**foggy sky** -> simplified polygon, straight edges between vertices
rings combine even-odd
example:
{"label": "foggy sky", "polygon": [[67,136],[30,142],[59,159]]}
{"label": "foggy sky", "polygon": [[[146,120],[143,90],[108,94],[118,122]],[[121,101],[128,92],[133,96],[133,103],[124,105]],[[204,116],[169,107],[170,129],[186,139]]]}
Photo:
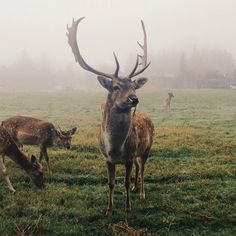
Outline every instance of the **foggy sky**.
{"label": "foggy sky", "polygon": [[77,36],[81,51],[87,62],[97,68],[105,64],[109,64],[114,65],[112,52],[115,51],[123,68],[126,66],[128,56],[131,54],[135,55],[139,50],[136,40],[142,41],[142,33],[140,21],[142,18],[145,23],[148,36],[148,52],[154,54],[159,50],[188,50],[206,48],[214,49],[216,48],[228,50],[236,56],[236,0],[230,0],[118,0],[23,0],[19,1],[15,0],[0,0],[0,65],[9,65],[15,62],[21,53],[26,50],[33,59],[47,55],[54,66],[57,67],[74,64],[74,58],[67,43],[66,32],[66,24],[71,23],[72,18],[87,17],[81,23],[79,27]]}

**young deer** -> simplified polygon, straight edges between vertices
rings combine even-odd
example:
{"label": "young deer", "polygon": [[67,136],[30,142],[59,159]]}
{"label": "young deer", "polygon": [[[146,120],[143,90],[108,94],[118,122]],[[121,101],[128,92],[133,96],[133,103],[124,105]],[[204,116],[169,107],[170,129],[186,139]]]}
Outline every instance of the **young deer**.
{"label": "young deer", "polygon": [[163,99],[164,111],[168,111],[166,110],[170,109],[170,107],[171,99],[175,97],[174,96],[173,93],[168,93],[168,96]]}
{"label": "young deer", "polygon": [[[126,77],[122,77],[118,75],[119,69],[119,63],[115,54],[114,55],[116,66],[115,74],[108,74],[97,70],[88,65],[82,57],[79,50],[76,39],[77,28],[79,23],[84,17],[75,21],[73,20],[71,27],[67,26],[68,32],[68,42],[71,47],[76,60],[82,68],[95,74],[98,75],[97,79],[104,88],[108,90],[108,94],[106,102],[101,108],[102,110],[102,122],[100,130],[99,141],[100,149],[106,160],[108,175],[109,195],[107,215],[112,215],[113,209],[113,197],[115,181],[115,170],[116,164],[124,164],[126,169],[125,179],[126,197],[126,202],[125,207],[126,211],[130,211],[131,207],[129,190],[130,188],[131,174],[133,163],[135,164],[136,170],[134,189],[137,187],[138,177],[140,174],[141,182],[140,198],[145,198],[143,173],[144,171],[144,166],[149,154],[150,149],[152,145],[154,132],[154,127],[152,122],[145,114],[138,112],[132,113],[131,109],[137,106],[139,102],[135,90],[140,88],[147,82],[147,78],[140,78],[132,81],[131,78],[140,74],[150,65],[147,62],[147,48],[145,27],[142,21],[142,25],[144,34],[144,45],[139,44],[144,51],[144,56],[137,55],[136,63],[131,73]],[[143,68],[138,71],[136,71],[139,64],[139,58],[142,59]]]}
{"label": "young deer", "polygon": [[21,152],[14,141],[8,133],[6,129],[4,127],[0,126],[0,172],[2,172],[6,181],[8,187],[10,191],[15,192],[15,190],[12,185],[7,173],[7,170],[3,161],[2,155],[10,157],[10,158],[25,170],[32,180],[37,187],[42,188],[43,186],[43,182],[44,182],[43,178],[42,165],[37,162],[36,158],[32,155],[31,160],[30,162],[25,155]]}
{"label": "young deer", "polygon": [[46,164],[47,162],[47,167],[49,172],[51,171],[47,149],[49,147],[56,146],[60,146],[64,147],[68,149],[71,147],[71,143],[72,137],[75,133],[77,128],[73,128],[72,130],[66,131],[60,131],[56,130],[53,124],[48,122],[30,117],[19,116],[15,116],[5,120],[2,122],[2,126],[6,128],[8,132],[14,140],[19,146],[26,145],[40,145],[40,155],[39,162],[41,162],[42,158],[45,158]]}

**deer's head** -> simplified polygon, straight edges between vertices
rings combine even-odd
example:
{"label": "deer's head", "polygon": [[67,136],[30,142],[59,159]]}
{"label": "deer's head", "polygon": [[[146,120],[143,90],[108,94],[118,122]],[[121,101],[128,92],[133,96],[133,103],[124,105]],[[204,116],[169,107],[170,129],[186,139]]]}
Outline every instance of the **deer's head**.
{"label": "deer's head", "polygon": [[[98,75],[97,78],[99,82],[104,88],[108,90],[109,94],[108,98],[112,106],[121,109],[129,109],[136,106],[139,102],[138,98],[136,94],[136,89],[140,88],[147,82],[147,78],[139,78],[133,81],[132,78],[142,73],[150,64],[150,61],[147,65],[147,43],[145,27],[143,21],[141,21],[144,34],[144,44],[142,45],[138,43],[140,47],[141,47],[143,51],[143,55],[137,55],[136,63],[133,69],[129,75],[125,77],[119,76],[119,68],[120,68],[118,60],[115,54],[113,52],[116,64],[116,69],[114,73],[110,74],[99,71],[87,64],[81,55],[77,42],[76,37],[78,25],[84,18],[84,16],[76,21],[73,20],[71,27],[67,26],[68,32],[67,34],[68,38],[68,42],[71,47],[76,60],[82,68],[95,74]],[[142,65],[142,68],[137,71],[138,65]],[[141,59],[141,62],[138,60]]]}
{"label": "deer's head", "polygon": [[72,137],[75,133],[77,129],[76,127],[72,129],[67,131],[55,130],[53,138],[53,145],[63,147],[69,149],[70,149],[71,145]]}
{"label": "deer's head", "polygon": [[42,165],[39,163],[38,162],[35,156],[33,154],[31,157],[31,168],[29,172],[29,175],[35,185],[39,188],[43,188],[44,186],[44,182],[43,173],[42,169],[43,169]]}
{"label": "deer's head", "polygon": [[140,78],[136,80],[133,81],[129,78],[115,78],[112,80],[107,79],[106,77],[98,76],[98,80],[102,86],[108,90],[109,94],[109,99],[113,106],[118,108],[121,109],[126,109],[134,107],[139,103],[139,101],[135,90],[141,87],[147,82],[147,78]]}

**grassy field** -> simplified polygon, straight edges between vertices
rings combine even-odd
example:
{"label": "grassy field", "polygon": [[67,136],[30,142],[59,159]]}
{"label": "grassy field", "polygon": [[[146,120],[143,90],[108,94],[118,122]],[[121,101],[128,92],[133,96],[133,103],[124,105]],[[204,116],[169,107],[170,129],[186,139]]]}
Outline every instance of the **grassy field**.
{"label": "grassy field", "polygon": [[[115,203],[115,212],[112,218],[105,217],[108,190],[105,163],[98,149],[97,136],[101,120],[100,105],[105,100],[106,92],[96,93],[28,93],[0,94],[0,120],[18,114],[32,116],[51,121],[57,126],[64,128],[78,127],[71,151],[52,147],[49,151],[53,174],[49,175],[45,172],[46,183],[47,187],[42,191],[36,189],[23,171],[8,159],[7,165],[13,184],[17,191],[14,195],[7,190],[5,182],[0,181],[0,235],[153,235],[236,235],[236,102],[236,92],[227,90],[182,90],[174,91],[175,97],[173,101],[171,112],[165,113],[162,109],[162,98],[167,91],[162,90],[155,93],[138,93],[141,101],[138,109],[149,114],[155,125],[155,137],[152,151],[147,163],[145,172],[146,192],[146,201],[140,201],[138,193],[132,193],[132,212],[127,215],[124,211],[124,188],[123,183],[124,169],[121,165],[118,169],[114,199]],[[25,146],[24,150],[28,155],[32,153],[38,156],[39,149],[35,147]]]}

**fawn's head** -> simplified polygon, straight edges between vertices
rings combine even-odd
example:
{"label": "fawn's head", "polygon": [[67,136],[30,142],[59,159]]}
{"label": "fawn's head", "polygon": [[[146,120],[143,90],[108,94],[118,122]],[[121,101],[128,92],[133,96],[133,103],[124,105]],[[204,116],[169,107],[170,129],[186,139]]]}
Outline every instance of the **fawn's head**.
{"label": "fawn's head", "polygon": [[75,133],[77,129],[76,127],[72,129],[67,131],[55,130],[53,138],[53,145],[66,148],[69,149],[70,149],[71,145],[72,137]]}
{"label": "fawn's head", "polygon": [[39,163],[38,162],[35,156],[33,154],[31,157],[31,168],[29,172],[29,175],[35,185],[39,188],[43,188],[44,186],[44,185],[43,168],[41,164]]}

